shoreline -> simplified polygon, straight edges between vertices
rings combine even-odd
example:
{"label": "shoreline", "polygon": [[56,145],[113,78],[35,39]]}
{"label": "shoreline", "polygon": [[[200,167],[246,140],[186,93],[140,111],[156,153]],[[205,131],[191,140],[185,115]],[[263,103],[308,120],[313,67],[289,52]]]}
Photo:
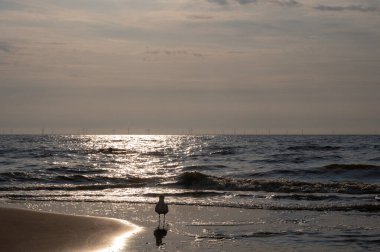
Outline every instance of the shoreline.
{"label": "shoreline", "polygon": [[127,243],[129,238],[139,230],[140,228],[126,221],[112,218],[96,217],[73,215],[51,213],[26,209],[13,205],[9,206],[0,206],[0,251],[98,251],[112,251],[124,248]]}
{"label": "shoreline", "polygon": [[[154,204],[134,203],[64,202],[28,201],[4,201],[2,205],[16,208],[20,207],[26,209],[37,211],[65,214],[75,214],[81,218],[109,219],[118,221],[127,220],[139,226],[141,231],[121,242],[124,246],[114,249],[103,242],[100,251],[124,251],[133,252],[162,250],[167,251],[235,251],[239,252],[252,251],[294,251],[377,251],[380,217],[379,213],[363,213],[356,211],[345,212],[333,211],[274,210],[260,209],[246,209],[219,207],[176,205],[171,205],[168,197],[169,211],[166,217],[166,223],[158,229],[158,215],[154,212]],[[347,235],[353,236],[354,240],[346,240]],[[82,216],[99,216],[97,217],[81,217]],[[348,243],[352,249],[347,249]]]}

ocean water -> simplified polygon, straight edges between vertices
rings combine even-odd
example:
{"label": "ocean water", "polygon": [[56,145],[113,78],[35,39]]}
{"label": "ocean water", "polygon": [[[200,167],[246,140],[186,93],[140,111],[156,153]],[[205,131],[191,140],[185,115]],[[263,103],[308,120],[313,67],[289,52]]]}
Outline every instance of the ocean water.
{"label": "ocean water", "polygon": [[162,193],[170,197],[172,203],[249,208],[329,210],[344,211],[355,209],[362,211],[380,211],[379,199],[375,197],[380,194],[380,136],[157,136],[153,135],[141,136],[120,136],[2,135],[0,139],[0,197],[8,199],[23,200],[132,202],[155,202],[158,194]]}
{"label": "ocean water", "polygon": [[[158,194],[165,194],[170,204],[210,207],[223,207],[247,211],[251,209],[275,211],[278,216],[299,216],[297,227],[310,215],[328,214],[332,220],[338,218],[350,220],[344,232],[327,229],[320,235],[319,239],[332,239],[341,245],[354,244],[360,249],[374,249],[380,245],[380,136],[214,136],[104,135],[1,135],[0,140],[0,199],[12,202],[34,201],[43,202],[86,202],[90,204],[100,202],[117,203],[156,203]],[[231,225],[230,221],[213,223],[209,225],[219,227],[219,232],[208,233],[210,239],[243,239],[244,241],[259,237],[277,237],[275,232],[259,231],[250,235],[250,216],[233,231],[227,232]],[[286,229],[288,233],[276,232],[288,240],[295,236],[299,229],[289,227],[295,223],[289,223]],[[221,225],[227,228],[220,232]],[[285,225],[280,221],[275,225]]]}

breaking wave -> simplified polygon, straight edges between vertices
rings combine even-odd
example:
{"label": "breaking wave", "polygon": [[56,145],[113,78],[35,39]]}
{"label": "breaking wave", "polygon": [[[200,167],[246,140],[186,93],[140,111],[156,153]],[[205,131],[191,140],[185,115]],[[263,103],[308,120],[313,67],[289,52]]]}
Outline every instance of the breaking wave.
{"label": "breaking wave", "polygon": [[[131,187],[145,186],[151,183],[156,183],[161,179],[154,177],[144,178],[135,176],[117,177],[97,175],[81,174],[85,172],[75,172],[78,174],[62,175],[50,174],[49,176],[36,173],[16,172],[7,172],[3,173],[0,173],[0,182],[29,182],[28,186],[19,185],[13,188],[18,188],[21,190],[58,190],[62,189],[69,190],[74,190],[76,189],[81,190],[85,189],[89,190],[94,189],[99,189]],[[11,186],[0,186],[0,191],[5,190],[10,190]]]}
{"label": "breaking wave", "polygon": [[311,193],[334,193],[357,194],[376,194],[380,193],[380,185],[349,182],[336,182],[332,183],[308,182],[281,180],[266,180],[244,179],[239,179],[223,177],[219,177],[208,175],[198,172],[185,172],[179,176],[176,185],[194,189],[207,189],[237,191],[254,191],[277,192],[292,193],[296,192]]}
{"label": "breaking wave", "polygon": [[305,178],[312,177],[310,178],[316,179],[316,176],[322,176],[331,180],[347,180],[347,181],[360,179],[361,180],[365,179],[370,180],[380,180],[380,166],[375,165],[363,164],[331,164],[326,166],[304,169],[276,169],[264,172],[255,172],[250,174],[250,177],[284,177],[282,176]]}
{"label": "breaking wave", "polygon": [[[165,178],[159,177],[153,177],[145,178],[132,176],[118,177],[95,175],[74,174],[70,175],[56,175],[48,178],[35,176],[24,172],[8,172],[0,174],[0,181],[31,182],[28,186],[17,185],[17,188],[10,186],[4,186],[0,187],[0,191],[13,189],[18,190],[99,190],[111,188],[121,188],[151,186],[173,187],[174,186],[187,189],[200,190],[235,191],[255,191],[272,192],[295,193],[333,193],[356,194],[380,194],[380,184],[374,184],[360,183],[345,181],[347,182],[333,182],[329,183],[296,181],[280,179],[279,180],[269,179],[242,179],[227,177],[214,176],[195,171],[189,171],[174,177]],[[342,166],[328,166],[323,169],[350,171],[361,166]],[[378,169],[377,167],[369,166],[363,166],[362,168],[367,170]]]}

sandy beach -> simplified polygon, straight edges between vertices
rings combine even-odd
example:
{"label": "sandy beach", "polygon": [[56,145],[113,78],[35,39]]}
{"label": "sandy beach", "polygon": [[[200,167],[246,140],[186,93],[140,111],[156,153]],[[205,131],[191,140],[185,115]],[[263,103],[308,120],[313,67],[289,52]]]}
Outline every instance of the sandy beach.
{"label": "sandy beach", "polygon": [[91,217],[57,214],[13,208],[0,207],[0,251],[99,251],[113,251],[125,246],[127,238],[137,230],[134,225],[115,219],[95,217]]}
{"label": "sandy beach", "polygon": [[[17,202],[13,201],[2,204],[14,207],[26,208],[34,211],[0,209],[0,219],[2,223],[0,237],[0,251],[22,251],[26,247],[31,251],[126,251],[130,252],[147,251],[252,251],[334,251],[373,251],[377,240],[379,217],[376,213],[361,217],[357,212],[293,211],[279,211],[260,209],[246,209],[219,207],[170,205],[165,225],[158,228],[158,217],[154,211],[154,204],[128,203],[76,202],[61,202],[41,201]],[[127,225],[117,220],[108,218],[113,218],[130,221],[142,228],[137,233],[132,231],[133,226]],[[115,243],[115,237],[135,233],[127,239],[121,239],[119,243]],[[68,216],[64,214],[86,215],[97,216],[102,218]],[[347,248],[348,237],[356,241],[350,243],[351,247]],[[62,214],[49,214],[41,212],[50,212]],[[363,230],[364,234],[360,234],[359,230]]]}

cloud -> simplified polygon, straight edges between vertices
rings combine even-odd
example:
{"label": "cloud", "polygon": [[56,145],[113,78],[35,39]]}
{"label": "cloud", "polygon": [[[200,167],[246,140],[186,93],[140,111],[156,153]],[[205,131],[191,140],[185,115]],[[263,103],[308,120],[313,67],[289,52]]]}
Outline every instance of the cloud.
{"label": "cloud", "polygon": [[[380,129],[380,120],[373,121],[377,114],[380,73],[377,66],[380,53],[377,49],[380,36],[377,18],[364,18],[363,15],[378,15],[379,0],[322,1],[280,0],[176,0],[154,1],[86,0],[80,1],[0,0],[0,116],[2,125],[33,127],[51,121],[51,127],[81,127],[88,124],[97,127],[116,127],[133,122],[142,127],[158,127],[190,125],[197,127],[238,127],[256,126],[259,119],[266,120],[270,109],[272,123],[281,116],[286,117],[291,113],[299,118],[313,118],[329,125],[332,120],[323,115],[340,118],[344,112],[348,119],[340,122],[343,127],[353,121],[363,122],[363,127]],[[291,121],[298,127],[306,120],[285,120],[275,124],[284,127]],[[344,13],[344,18],[339,15],[323,15],[327,13]]]}
{"label": "cloud", "polygon": [[[220,5],[227,5],[232,2],[237,3],[241,5],[245,5],[250,4],[257,3],[260,1],[258,0],[216,0],[207,0],[208,2],[213,3]],[[268,0],[267,2],[273,3],[281,6],[288,7],[298,6],[301,5],[298,1],[294,0]],[[260,0],[262,1],[260,2],[266,2],[264,1]]]}
{"label": "cloud", "polygon": [[12,51],[12,47],[6,42],[0,41],[0,51],[2,51],[6,53],[10,53]]}
{"label": "cloud", "polygon": [[288,7],[299,6],[302,4],[295,0],[272,0],[271,2],[275,3],[282,6]]}
{"label": "cloud", "polygon": [[211,3],[215,3],[221,5],[226,5],[227,4],[227,0],[206,0]]}
{"label": "cloud", "polygon": [[354,5],[343,6],[339,6],[335,5],[336,6],[324,5],[318,5],[313,8],[322,11],[351,11],[370,12],[379,11],[379,7],[375,6]]}
{"label": "cloud", "polygon": [[154,56],[162,55],[167,56],[186,56],[199,57],[203,57],[206,56],[202,53],[193,51],[194,50],[182,49],[147,49],[144,53],[144,54]]}
{"label": "cloud", "polygon": [[246,4],[255,3],[258,1],[256,0],[236,0],[239,4],[244,4],[242,5]]}
{"label": "cloud", "polygon": [[231,2],[235,2],[241,5],[252,4],[252,3],[256,3],[259,1],[257,0],[228,0],[230,1],[226,0],[207,0],[208,2],[213,3],[220,5],[227,5]]}
{"label": "cloud", "polygon": [[214,17],[210,15],[197,14],[193,14],[191,15],[187,15],[188,20],[189,19],[196,20],[209,20],[214,18]]}

